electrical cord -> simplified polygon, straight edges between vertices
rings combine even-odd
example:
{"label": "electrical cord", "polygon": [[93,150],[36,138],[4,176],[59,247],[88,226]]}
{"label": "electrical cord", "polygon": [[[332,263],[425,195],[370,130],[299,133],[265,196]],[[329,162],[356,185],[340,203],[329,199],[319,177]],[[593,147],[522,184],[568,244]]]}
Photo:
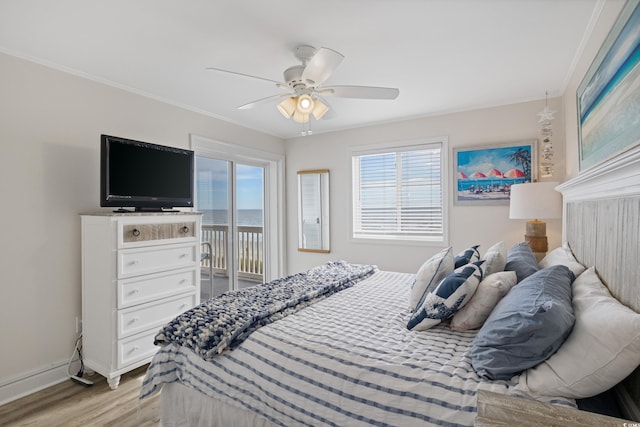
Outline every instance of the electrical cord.
{"label": "electrical cord", "polygon": [[[93,382],[89,380],[82,377],[84,373],[84,365],[82,353],[82,346],[81,342],[82,338],[82,334],[77,338],[74,349],[68,364],[67,372],[70,378],[75,381],[83,385],[88,386],[93,385]],[[80,362],[80,368],[76,374],[71,374],[71,367],[72,363],[76,360]],[[77,352],[78,357],[79,358],[75,359],[74,358]]]}

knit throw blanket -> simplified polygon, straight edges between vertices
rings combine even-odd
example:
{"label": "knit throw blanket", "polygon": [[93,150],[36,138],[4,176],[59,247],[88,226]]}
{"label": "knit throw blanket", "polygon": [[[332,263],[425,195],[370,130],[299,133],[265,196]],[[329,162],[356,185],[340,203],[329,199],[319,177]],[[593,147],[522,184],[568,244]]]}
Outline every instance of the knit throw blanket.
{"label": "knit throw blanket", "polygon": [[227,349],[232,350],[258,328],[295,312],[305,307],[351,286],[377,271],[376,266],[351,264],[344,261],[338,260],[311,269],[307,271],[248,288],[228,292],[208,300],[178,316],[162,328],[155,338],[155,344],[163,346],[173,343],[189,348],[205,360],[210,360]]}

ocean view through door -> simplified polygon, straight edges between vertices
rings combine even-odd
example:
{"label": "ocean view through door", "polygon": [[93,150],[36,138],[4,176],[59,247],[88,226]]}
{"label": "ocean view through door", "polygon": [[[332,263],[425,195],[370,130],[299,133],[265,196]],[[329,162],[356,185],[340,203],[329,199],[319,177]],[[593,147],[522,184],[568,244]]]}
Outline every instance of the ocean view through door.
{"label": "ocean view through door", "polygon": [[196,156],[196,210],[203,213],[202,227],[201,300],[205,300],[229,290],[243,288],[264,282],[264,249],[265,245],[264,220],[264,167],[201,156]]}

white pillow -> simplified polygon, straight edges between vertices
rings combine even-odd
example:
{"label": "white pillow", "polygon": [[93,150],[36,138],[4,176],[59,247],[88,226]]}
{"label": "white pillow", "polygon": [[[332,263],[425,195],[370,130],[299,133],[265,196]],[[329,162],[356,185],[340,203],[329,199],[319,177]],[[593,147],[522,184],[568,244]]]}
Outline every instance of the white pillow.
{"label": "white pillow", "polygon": [[546,361],[524,372],[516,389],[535,394],[581,398],[591,397],[607,390],[628,376],[640,363],[640,315],[614,299],[598,277],[593,266],[584,272],[573,282],[573,303],[576,320],[573,330],[559,350]]}
{"label": "white pillow", "polygon": [[482,265],[485,271],[486,277],[494,273],[504,271],[506,263],[506,248],[503,241],[500,241],[489,248],[486,252],[482,259],[486,262]]}
{"label": "white pillow", "polygon": [[454,271],[454,258],[451,246],[442,250],[434,255],[422,265],[417,274],[409,295],[409,307],[412,312],[421,306],[427,294],[436,287],[439,282],[448,275]]}
{"label": "white pillow", "polygon": [[546,268],[555,265],[566,265],[573,273],[577,278],[586,268],[576,260],[571,250],[568,246],[564,245],[557,248],[548,253],[539,263],[539,268]]}
{"label": "white pillow", "polygon": [[480,283],[476,291],[467,304],[458,311],[453,317],[451,321],[450,328],[454,330],[461,331],[477,329],[481,327],[495,306],[503,296],[507,294],[517,281],[517,274],[513,271],[502,271],[486,276]]}

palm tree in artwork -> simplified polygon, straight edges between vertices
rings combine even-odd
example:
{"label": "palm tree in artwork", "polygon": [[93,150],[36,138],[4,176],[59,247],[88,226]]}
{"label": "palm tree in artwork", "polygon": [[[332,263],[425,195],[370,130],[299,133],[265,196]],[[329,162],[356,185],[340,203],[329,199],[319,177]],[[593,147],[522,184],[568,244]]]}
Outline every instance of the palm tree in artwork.
{"label": "palm tree in artwork", "polygon": [[509,155],[509,160],[519,165],[520,165],[521,169],[525,175],[525,179],[530,182],[532,182],[531,171],[531,152],[526,149],[521,147],[514,152]]}

